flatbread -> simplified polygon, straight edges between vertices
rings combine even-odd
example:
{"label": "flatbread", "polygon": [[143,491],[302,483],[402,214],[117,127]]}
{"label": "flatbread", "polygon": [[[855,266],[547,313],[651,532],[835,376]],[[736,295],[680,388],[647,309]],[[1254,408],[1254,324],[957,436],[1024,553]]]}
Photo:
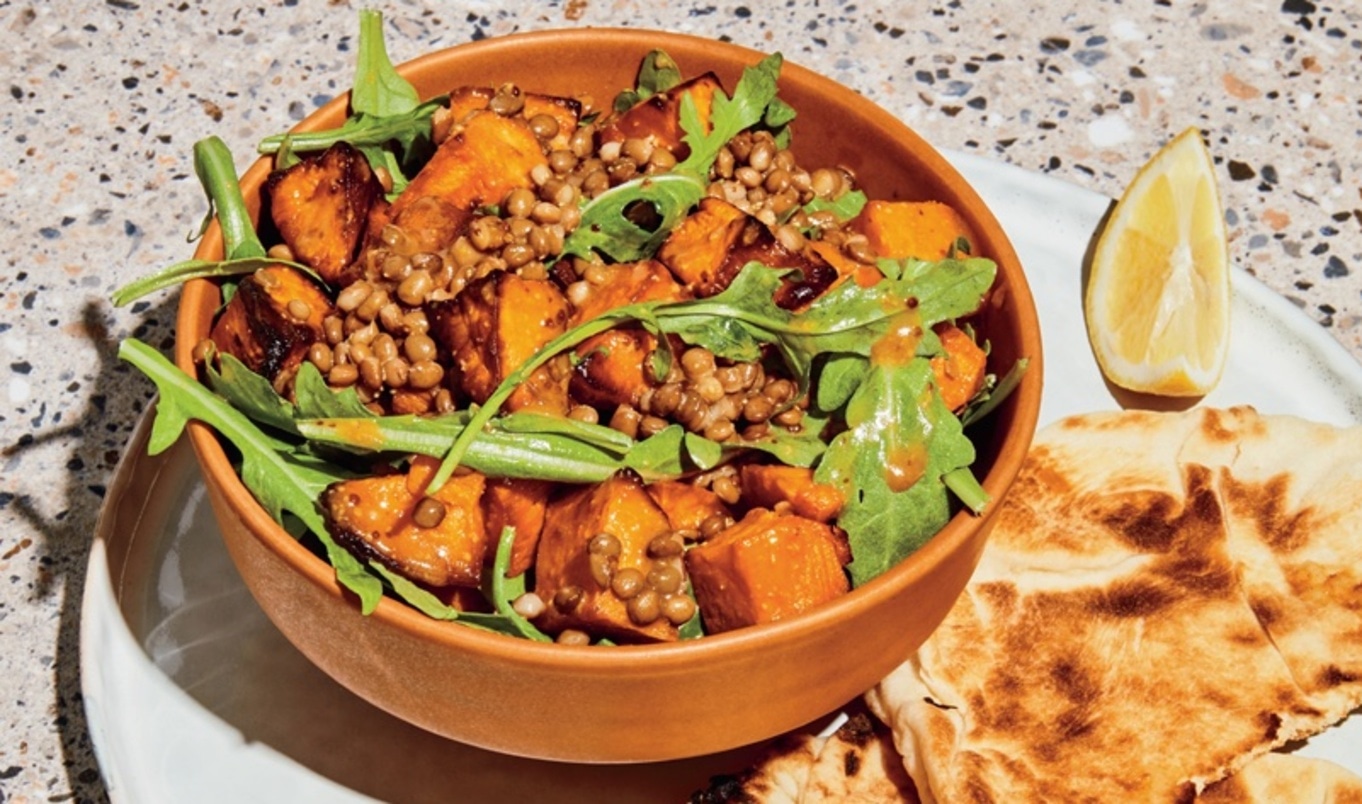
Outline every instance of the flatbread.
{"label": "flatbread", "polygon": [[894,747],[892,735],[884,724],[862,712],[853,715],[830,736],[801,733],[789,734],[773,742],[764,756],[752,766],[736,774],[713,777],[707,789],[692,796],[691,804],[829,804],[833,802],[863,802],[867,804],[917,804],[918,800],[913,786]]}
{"label": "flatbread", "polygon": [[942,625],[913,658],[866,695],[870,709],[892,726],[896,744],[924,802],[1045,801],[1186,801],[1275,747],[1313,735],[1362,704],[1362,428],[1341,429],[1234,407],[1170,413],[1132,411],[1074,416],[1040,432],[1017,485],[1005,500],[976,574]]}
{"label": "flatbread", "polygon": [[1341,766],[1325,760],[1278,753],[1268,753],[1252,761],[1236,774],[1210,786],[1197,798],[1199,804],[1344,804],[1362,804],[1362,779]]}

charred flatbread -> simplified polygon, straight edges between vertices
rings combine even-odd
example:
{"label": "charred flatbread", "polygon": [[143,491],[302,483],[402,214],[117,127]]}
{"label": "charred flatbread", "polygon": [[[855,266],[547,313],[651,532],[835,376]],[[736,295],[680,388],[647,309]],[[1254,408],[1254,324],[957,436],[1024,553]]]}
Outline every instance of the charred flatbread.
{"label": "charred flatbread", "polygon": [[913,657],[867,695],[867,703],[890,726],[923,801],[1187,801],[1274,748],[1312,735],[1346,716],[1362,702],[1362,428],[1343,429],[1236,408],[1167,413],[1130,411],[1071,417],[1040,432],[1017,485],[1005,500],[975,576],[941,627]]}
{"label": "charred flatbread", "polygon": [[862,802],[866,804],[918,804],[913,783],[906,773],[888,728],[863,712],[853,715],[829,736],[795,732],[776,740],[756,763],[739,773],[714,777],[707,788],[692,795],[691,804],[830,804],[834,802]]}

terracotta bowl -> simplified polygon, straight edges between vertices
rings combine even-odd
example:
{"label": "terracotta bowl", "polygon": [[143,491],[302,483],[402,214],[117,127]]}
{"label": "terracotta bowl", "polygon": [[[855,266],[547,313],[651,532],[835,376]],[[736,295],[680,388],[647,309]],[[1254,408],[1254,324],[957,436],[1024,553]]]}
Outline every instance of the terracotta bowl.
{"label": "terracotta bowl", "polygon": [[[385,599],[371,616],[361,616],[356,600],[337,585],[331,568],[273,522],[240,482],[213,431],[195,424],[190,433],[229,551],[249,588],[273,622],[305,655],[353,692],[394,715],[449,738],[501,752],[546,759],[604,763],[652,761],[700,755],[759,741],[817,719],[858,696],[908,656],[939,623],[973,572],[992,518],[959,514],[924,548],[878,579],[813,612],[789,620],[679,644],[594,648],[538,644],[431,620],[396,601]],[[999,263],[998,288],[976,322],[1003,367],[1025,355],[1032,365],[1016,394],[973,433],[979,454],[976,472],[995,501],[1007,493],[1028,448],[1037,422],[1041,385],[1039,328],[1032,299],[1017,256],[995,219],[967,183],[940,155],[894,117],[835,82],[787,62],[780,77],[780,95],[798,110],[793,146],[805,166],[843,165],[852,169],[871,198],[944,200],[961,212],[978,234],[977,251]],[[584,29],[516,35],[447,49],[409,62],[400,71],[427,97],[467,84],[494,86],[509,81],[536,92],[569,95],[589,94],[602,106],[633,82],[640,59],[652,48],[665,49],[689,76],[713,69],[731,92],[742,69],[763,57],[756,51],[700,38],[635,30]],[[220,297],[216,285],[198,280],[185,287],[178,321],[177,362],[192,372],[191,348],[206,335]],[[298,126],[304,131],[340,125],[348,99],[335,99]],[[269,166],[260,160],[243,176],[243,190],[254,209]],[[214,226],[196,252],[201,259],[220,258],[221,236]]]}

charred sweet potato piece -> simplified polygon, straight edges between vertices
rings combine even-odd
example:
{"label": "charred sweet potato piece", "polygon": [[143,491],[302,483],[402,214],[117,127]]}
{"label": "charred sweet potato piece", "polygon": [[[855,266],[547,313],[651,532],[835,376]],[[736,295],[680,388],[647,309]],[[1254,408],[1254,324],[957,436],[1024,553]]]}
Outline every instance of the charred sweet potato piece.
{"label": "charred sweet potato piece", "polygon": [[320,497],[328,528],[337,542],[363,557],[376,559],[403,576],[433,587],[479,585],[489,543],[480,502],[485,483],[483,475],[473,472],[455,475],[431,496],[444,505],[444,516],[435,527],[421,527],[413,518],[425,494],[426,486],[440,463],[436,458],[415,457],[408,473],[374,476],[331,483]]}
{"label": "charred sweet potato piece", "polygon": [[657,257],[683,285],[699,296],[710,296],[722,291],[731,281],[736,272],[724,274],[730,253],[752,221],[748,215],[736,206],[718,198],[707,197],[700,202],[696,211],[681,221],[668,236],[658,250]]}
{"label": "charred sweet potato piece", "polygon": [[688,530],[699,531],[706,520],[714,516],[726,517],[730,515],[729,509],[717,495],[709,489],[679,480],[664,480],[651,483],[647,486],[648,493],[664,512],[674,530]]}
{"label": "charred sweet potato piece", "polygon": [[513,577],[522,574],[533,565],[535,553],[544,523],[547,501],[553,486],[547,481],[509,477],[488,479],[482,500],[489,543],[498,543],[504,527],[513,527],[515,532],[508,574]]}
{"label": "charred sweet potato piece", "polygon": [[944,349],[944,354],[932,358],[930,362],[938,389],[946,406],[955,412],[963,407],[982,387],[985,379],[987,363],[987,355],[968,333],[951,324],[940,324],[935,329]]}
{"label": "charred sweet potato piece", "polygon": [[784,278],[775,295],[775,302],[784,309],[796,309],[806,305],[833,285],[838,278],[838,272],[812,251],[792,251],[784,246],[764,223],[723,199],[708,197],[701,201],[696,211],[686,218],[671,232],[658,250],[657,257],[688,290],[701,297],[712,296],[724,290],[745,265],[753,261],[772,268],[793,269]]}
{"label": "charred sweet potato piece", "polygon": [[581,302],[574,306],[570,324],[575,326],[616,308],[631,304],[652,301],[678,301],[690,298],[691,294],[677,282],[665,265],[654,260],[644,260],[639,262],[602,265],[597,268],[602,272],[603,281],[591,286],[590,291]]}
{"label": "charred sweet potato piece", "polygon": [[739,471],[744,501],[752,505],[770,508],[781,502],[789,502],[793,513],[819,522],[831,522],[840,512],[846,500],[835,486],[815,482],[812,469],[776,464],[744,464]]}
{"label": "charred sweet potato piece", "polygon": [[713,73],[705,73],[662,93],[655,94],[634,105],[600,131],[601,142],[621,142],[629,138],[650,139],[655,146],[666,148],[680,161],[689,156],[689,147],[683,141],[685,134],[680,122],[681,99],[688,92],[694,100],[699,119],[705,131],[709,130],[713,100],[716,90],[722,90],[722,85]]}
{"label": "charred sweet potato piece", "polygon": [[272,265],[259,269],[239,282],[236,292],[212,328],[210,336],[219,351],[234,356],[249,368],[274,382],[277,390],[286,386],[305,357],[309,346],[323,336],[322,321],[333,310],[329,297],[305,274],[287,266]]}
{"label": "charred sweet potato piece", "polygon": [[546,164],[546,158],[536,137],[526,121],[517,117],[505,117],[490,111],[480,111],[472,114],[439,146],[430,160],[392,204],[391,217],[401,227],[407,209],[421,199],[437,198],[454,210],[469,211],[482,205],[500,203],[511,190],[532,185],[530,174],[534,166]]}
{"label": "charred sweet potato piece", "polygon": [[912,257],[925,260],[935,260],[947,257],[962,238],[969,243],[973,243],[973,234],[968,224],[950,205],[937,201],[877,201],[868,202],[857,217],[848,223],[848,229],[865,234],[873,252],[887,258],[905,258]]}
{"label": "charred sweet potato piece", "polygon": [[838,281],[855,281],[863,287],[871,287],[885,277],[877,267],[859,262],[844,254],[838,245],[823,240],[808,240],[805,248],[817,258],[825,262],[837,272]]}
{"label": "charred sweet potato piece", "polygon": [[[461,389],[476,402],[484,402],[502,381],[546,343],[565,331],[568,314],[568,301],[551,281],[526,279],[508,272],[495,271],[467,285],[455,298],[431,305],[432,337],[453,356]],[[513,393],[504,407],[508,410],[530,410],[561,415],[567,412],[567,382],[570,371],[563,356],[533,372]]]}
{"label": "charred sweet potato piece", "polygon": [[685,561],[707,632],[713,634],[793,616],[847,593],[850,586],[835,542],[842,536],[829,526],[794,514],[778,514],[766,509],[755,509],[733,526],[688,551]]}
{"label": "charred sweet potato piece", "polygon": [[[528,122],[541,115],[554,119],[558,131],[546,142],[551,149],[566,149],[572,135],[579,125],[582,107],[578,99],[532,93],[519,93],[523,106],[516,115]],[[466,86],[450,92],[448,108],[455,124],[468,118],[475,112],[487,109],[497,92],[495,88]]]}
{"label": "charred sweet potato piece", "polygon": [[[601,483],[580,487],[549,503],[535,563],[536,593],[550,605],[538,624],[550,633],[572,628],[622,641],[670,641],[678,638],[677,628],[663,616],[646,623],[636,622],[629,613],[629,601],[620,598],[610,587],[610,578],[629,568],[644,576],[664,562],[681,571],[680,556],[651,557],[648,544],[671,529],[667,518],[635,474],[622,472]],[[608,534],[618,541],[618,551],[613,557],[592,551],[590,545],[597,534]]]}
{"label": "charred sweet potato piece", "polygon": [[569,390],[571,397],[578,402],[597,407],[611,407],[621,405],[637,406],[646,390],[657,385],[649,369],[650,359],[658,344],[656,336],[639,327],[619,327],[589,338],[576,348],[577,359],[572,368]]}
{"label": "charred sweet potato piece", "polygon": [[366,228],[369,212],[374,202],[383,192],[363,153],[341,141],[317,156],[307,158],[286,169],[272,173],[265,183],[264,191],[269,201],[270,216],[284,241],[291,249],[296,260],[309,266],[328,282],[335,282],[344,268],[353,260]]}

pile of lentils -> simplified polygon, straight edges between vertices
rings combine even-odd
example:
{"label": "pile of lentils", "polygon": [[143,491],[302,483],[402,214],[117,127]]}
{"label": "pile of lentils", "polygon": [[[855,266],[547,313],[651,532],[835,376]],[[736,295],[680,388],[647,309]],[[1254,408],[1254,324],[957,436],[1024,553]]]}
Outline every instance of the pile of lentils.
{"label": "pile of lentils", "polygon": [[[359,258],[363,276],[339,291],[334,312],[323,320],[323,338],[312,344],[306,355],[334,388],[354,387],[362,400],[378,413],[444,413],[455,409],[461,401],[446,379],[445,355],[429,333],[426,304],[455,297],[468,283],[501,269],[528,279],[557,280],[571,304],[582,305],[607,278],[601,264],[577,257],[556,263],[565,239],[580,223],[583,204],[615,186],[644,175],[669,171],[677,161],[671,152],[643,138],[597,144],[603,123],[583,112],[584,123],[571,132],[563,149],[549,144],[562,133],[558,121],[548,115],[535,115],[527,121],[546,151],[547,162],[532,171],[533,188],[515,188],[498,205],[481,210],[452,242],[433,251],[419,249],[423,237],[389,224]],[[773,425],[798,430],[808,400],[794,398],[797,388],[789,379],[769,375],[761,363],[730,363],[697,346],[681,353],[664,382],[644,394],[640,404],[603,412],[581,404],[570,410],[571,417],[594,422],[601,420],[633,437],[648,436],[674,422],[716,441],[761,438]],[[838,168],[803,169],[768,131],[739,133],[720,151],[711,172],[708,194],[726,200],[771,227],[774,237],[788,250],[799,251],[809,236],[835,244],[851,259],[873,265],[865,236],[844,230],[831,212],[806,213],[800,208],[815,198],[831,200],[854,188],[853,176]],[[507,84],[496,91],[487,108],[504,115],[520,115],[524,102],[519,89]],[[434,128],[437,143],[457,130],[457,122],[437,115]],[[716,483],[723,499],[737,501],[737,484]]]}

